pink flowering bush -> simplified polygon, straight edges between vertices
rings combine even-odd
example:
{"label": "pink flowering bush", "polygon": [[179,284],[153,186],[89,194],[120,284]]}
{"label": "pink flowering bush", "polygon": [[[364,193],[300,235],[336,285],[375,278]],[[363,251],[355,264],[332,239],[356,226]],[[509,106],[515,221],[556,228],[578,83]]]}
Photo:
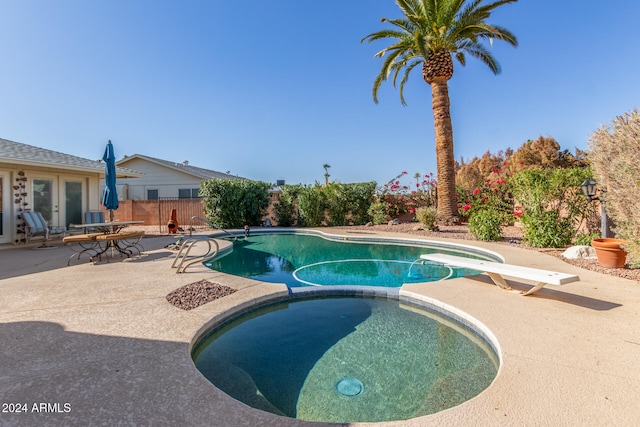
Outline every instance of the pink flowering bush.
{"label": "pink flowering bush", "polygon": [[513,200],[510,193],[506,169],[507,163],[506,161],[499,167],[494,167],[488,177],[484,178],[471,192],[468,192],[458,189],[458,201],[459,213],[463,219],[467,220],[476,212],[483,210],[493,210],[501,219],[501,224],[507,224],[513,222],[514,218],[521,215],[521,210],[515,210]]}
{"label": "pink flowering bush", "polygon": [[369,211],[374,223],[381,224],[390,219],[396,218],[407,213],[415,214],[417,208],[425,206],[432,206],[435,202],[435,195],[436,183],[432,173],[423,176],[417,173],[414,175],[415,183],[408,181],[408,172],[402,172],[381,187],[375,196],[375,199]]}

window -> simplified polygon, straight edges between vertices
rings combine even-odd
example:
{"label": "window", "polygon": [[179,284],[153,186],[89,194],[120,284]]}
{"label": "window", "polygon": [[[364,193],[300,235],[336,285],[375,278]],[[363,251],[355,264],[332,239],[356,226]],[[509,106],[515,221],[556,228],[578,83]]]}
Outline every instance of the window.
{"label": "window", "polygon": [[147,200],[158,200],[159,196],[158,191],[158,189],[147,189]]}
{"label": "window", "polygon": [[198,198],[199,188],[195,188],[190,189],[179,189],[178,192],[178,197],[183,199],[186,198]]}

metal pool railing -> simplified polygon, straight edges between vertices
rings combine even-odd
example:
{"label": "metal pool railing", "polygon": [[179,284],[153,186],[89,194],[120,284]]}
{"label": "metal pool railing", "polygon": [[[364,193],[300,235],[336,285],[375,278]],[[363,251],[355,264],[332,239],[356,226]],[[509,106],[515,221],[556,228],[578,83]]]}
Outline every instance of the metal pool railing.
{"label": "metal pool railing", "polygon": [[[188,267],[194,264],[205,262],[215,257],[219,252],[219,244],[215,239],[211,238],[198,239],[196,238],[192,238],[184,241],[181,246],[173,262],[171,267],[176,269],[176,273],[185,272]],[[207,249],[205,253],[200,255],[194,255],[190,256],[190,253],[194,246],[200,242],[205,242],[207,245]]]}

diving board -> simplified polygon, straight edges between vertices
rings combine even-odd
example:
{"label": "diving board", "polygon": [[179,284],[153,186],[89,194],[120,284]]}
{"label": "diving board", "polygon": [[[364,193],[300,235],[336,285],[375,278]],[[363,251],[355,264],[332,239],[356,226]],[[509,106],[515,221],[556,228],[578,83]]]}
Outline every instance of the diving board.
{"label": "diving board", "polygon": [[514,265],[444,254],[424,254],[419,258],[426,260],[442,264],[446,266],[473,269],[487,274],[497,286],[505,290],[512,290],[503,277],[506,276],[538,282],[534,287],[527,291],[521,291],[522,295],[529,295],[534,293],[547,284],[556,285],[562,285],[580,280],[577,275]]}

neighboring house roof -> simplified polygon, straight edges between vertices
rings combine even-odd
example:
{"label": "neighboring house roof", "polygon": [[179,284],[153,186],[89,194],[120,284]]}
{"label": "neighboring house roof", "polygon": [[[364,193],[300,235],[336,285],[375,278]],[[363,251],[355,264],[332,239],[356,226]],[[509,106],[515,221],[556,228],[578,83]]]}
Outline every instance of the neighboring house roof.
{"label": "neighboring house roof", "polygon": [[[37,147],[0,138],[0,162],[24,165],[29,166],[38,166],[88,172],[103,173],[104,175],[105,167],[104,163],[54,151]],[[117,177],[140,177],[144,175],[137,171],[130,169],[117,167]]]}
{"label": "neighboring house roof", "polygon": [[232,179],[236,178],[241,179],[247,179],[242,177],[230,175],[231,174],[193,166],[189,165],[188,162],[177,163],[148,156],[137,154],[126,156],[122,159],[116,162],[116,165],[121,165],[126,163],[135,159],[140,159],[191,175],[200,179],[209,179],[213,178],[228,179]]}

